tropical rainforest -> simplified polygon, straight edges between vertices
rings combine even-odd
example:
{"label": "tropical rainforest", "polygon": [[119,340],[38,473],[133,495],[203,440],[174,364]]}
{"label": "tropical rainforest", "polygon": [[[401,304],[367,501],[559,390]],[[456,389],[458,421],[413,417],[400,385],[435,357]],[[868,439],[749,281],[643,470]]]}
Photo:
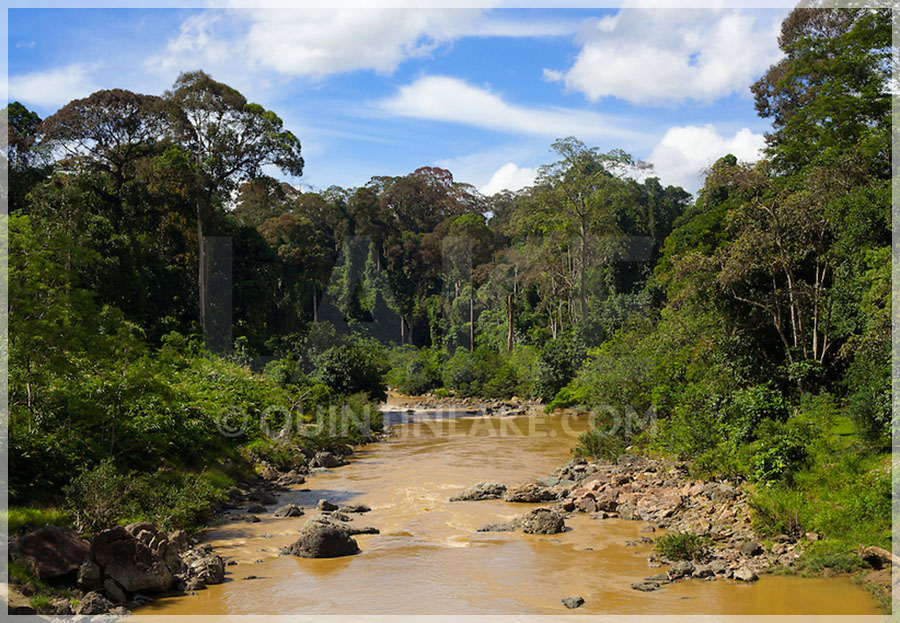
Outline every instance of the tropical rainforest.
{"label": "tropical rainforest", "polygon": [[[808,565],[853,569],[853,546],[890,543],[891,323],[891,12],[886,9],[795,9],[784,21],[779,42],[785,56],[750,87],[759,115],[772,123],[763,159],[750,164],[721,153],[696,196],[660,182],[646,163],[621,150],[602,151],[570,136],[554,142],[533,186],[487,198],[443,169],[426,166],[402,176],[375,176],[360,187],[304,191],[291,184],[304,170],[300,141],[276,115],[201,71],[185,73],[161,96],[106,89],[69,103],[44,120],[17,102],[8,104],[9,408],[8,430],[10,522],[77,520],[88,529],[141,516],[174,527],[194,526],[255,456],[288,464],[297,448],[362,442],[382,426],[373,408],[389,391],[457,397],[540,399],[548,410],[570,408],[593,412],[596,425],[577,442],[580,454],[613,459],[627,450],[675,457],[698,475],[750,483],[758,531],[772,535],[813,531],[830,537],[810,549]],[[288,436],[269,434],[287,421],[295,423]]]}

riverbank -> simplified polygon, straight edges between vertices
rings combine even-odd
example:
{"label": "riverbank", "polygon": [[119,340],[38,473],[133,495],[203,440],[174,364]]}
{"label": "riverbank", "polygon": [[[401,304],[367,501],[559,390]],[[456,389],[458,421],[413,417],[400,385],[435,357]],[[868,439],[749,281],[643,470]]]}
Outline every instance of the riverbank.
{"label": "riverbank", "polygon": [[[757,540],[751,531],[744,490],[729,485],[692,480],[675,464],[657,459],[625,457],[614,464],[576,459],[562,465],[588,420],[542,415],[504,418],[464,417],[441,419],[432,425],[398,424],[386,443],[363,446],[344,456],[311,456],[302,469],[284,472],[260,464],[259,477],[231,488],[228,501],[192,548],[221,559],[224,583],[183,586],[140,607],[140,614],[213,614],[269,612],[268,592],[290,590],[317,598],[279,603],[280,612],[345,612],[347,603],[369,603],[367,612],[464,612],[477,600],[479,612],[542,612],[562,608],[559,599],[582,595],[587,601],[578,612],[686,613],[711,599],[723,613],[759,613],[734,592],[736,584],[761,586],[753,591],[774,595],[790,586],[801,592],[796,605],[773,603],[771,612],[838,611],[845,606],[825,601],[819,590],[834,585],[777,577],[768,572],[784,563],[787,570],[811,539]],[[306,527],[323,521],[353,530],[361,555],[299,562],[294,556],[283,556]],[[510,523],[546,506],[565,521],[562,533],[480,532],[487,524]],[[704,530],[706,554],[683,562],[654,550],[666,534]],[[430,604],[407,602],[403,593],[376,580],[386,573],[414,586],[425,577],[447,588],[447,601]],[[467,487],[488,477],[505,487],[499,498],[475,503],[450,501]],[[492,584],[491,577],[507,577],[512,585],[494,587],[497,596],[453,588],[461,580]],[[601,574],[570,574],[601,564]],[[515,607],[503,600],[527,596],[527,602]],[[744,568],[761,579],[746,582]],[[372,509],[364,515],[353,513],[361,505]],[[372,595],[359,593],[362,585],[371,585]],[[746,544],[755,540],[761,551]]]}

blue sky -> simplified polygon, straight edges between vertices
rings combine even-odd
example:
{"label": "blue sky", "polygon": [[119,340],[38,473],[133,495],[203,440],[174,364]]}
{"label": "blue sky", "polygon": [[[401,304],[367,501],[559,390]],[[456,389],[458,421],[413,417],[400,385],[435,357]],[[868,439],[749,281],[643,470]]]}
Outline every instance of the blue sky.
{"label": "blue sky", "polygon": [[700,170],[728,151],[745,160],[757,159],[769,123],[756,115],[749,87],[779,56],[776,33],[788,9],[577,9],[342,9],[10,9],[8,15],[9,96],[46,117],[67,102],[100,89],[117,87],[160,95],[182,71],[200,68],[279,114],[301,140],[307,169],[295,184],[322,189],[334,184],[347,187],[361,185],[374,175],[402,175],[422,166],[443,166],[488,194],[504,188],[516,189],[532,181],[537,167],[554,160],[548,146],[557,138],[572,135],[604,151],[619,147],[651,163],[662,182],[682,185],[693,192],[701,183]]}

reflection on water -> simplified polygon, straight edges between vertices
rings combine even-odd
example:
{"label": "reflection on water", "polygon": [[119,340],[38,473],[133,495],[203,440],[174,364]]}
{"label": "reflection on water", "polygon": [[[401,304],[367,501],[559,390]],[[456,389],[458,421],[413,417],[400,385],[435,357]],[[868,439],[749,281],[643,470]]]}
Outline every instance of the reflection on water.
{"label": "reflection on water", "polygon": [[640,537],[641,521],[593,520],[582,514],[567,519],[568,532],[548,536],[513,533],[477,533],[480,525],[507,520],[534,506],[499,501],[447,502],[455,492],[483,480],[514,485],[546,475],[567,461],[576,436],[588,426],[585,418],[539,416],[523,417],[446,417],[397,423],[392,439],[362,448],[347,466],[310,477],[304,487],[311,491],[291,491],[279,501],[311,508],[320,500],[363,502],[373,511],[354,518],[354,524],[377,526],[382,534],[356,536],[362,553],[353,557],[313,560],[278,555],[279,548],[293,542],[307,517],[277,519],[262,514],[260,523],[233,522],[210,531],[207,537],[220,553],[239,562],[227,568],[229,581],[189,596],[160,599],[135,613],[142,614],[558,614],[566,612],[559,599],[580,594],[586,601],[576,614],[877,614],[873,601],[864,590],[845,579],[809,579],[765,576],[752,585],[723,580],[680,582],[648,594],[632,590],[629,584],[660,571],[647,566],[651,546],[628,547],[623,542]]}

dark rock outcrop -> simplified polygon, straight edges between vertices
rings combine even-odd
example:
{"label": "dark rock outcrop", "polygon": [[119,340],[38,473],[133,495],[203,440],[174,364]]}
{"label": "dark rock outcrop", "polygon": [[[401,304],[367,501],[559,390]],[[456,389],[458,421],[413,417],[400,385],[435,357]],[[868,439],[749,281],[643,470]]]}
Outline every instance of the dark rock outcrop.
{"label": "dark rock outcrop", "polygon": [[480,482],[450,498],[450,502],[461,501],[475,501],[502,498],[507,491],[507,486],[501,483],[485,482]]}
{"label": "dark rock outcrop", "polygon": [[25,566],[39,579],[46,582],[74,581],[81,565],[88,557],[90,549],[89,543],[83,540],[71,529],[55,527],[45,527],[17,538],[11,545],[10,552],[14,559]]}

